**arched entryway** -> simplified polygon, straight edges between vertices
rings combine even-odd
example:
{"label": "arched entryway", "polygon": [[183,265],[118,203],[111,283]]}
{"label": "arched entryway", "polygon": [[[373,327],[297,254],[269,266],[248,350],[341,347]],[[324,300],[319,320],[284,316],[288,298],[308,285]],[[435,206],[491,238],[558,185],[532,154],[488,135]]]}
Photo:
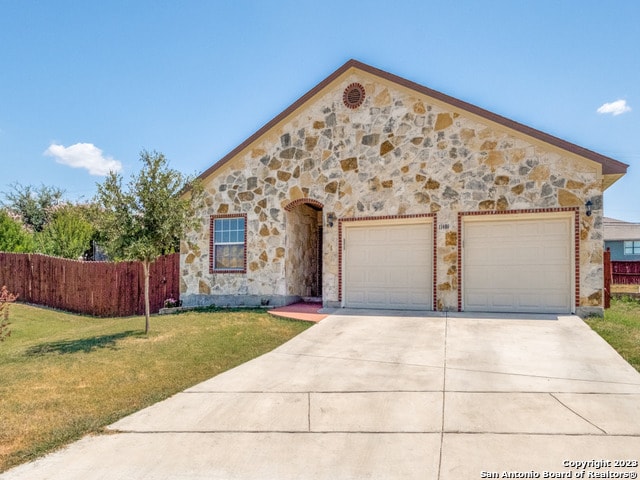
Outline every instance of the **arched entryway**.
{"label": "arched entryway", "polygon": [[304,198],[293,201],[285,207],[286,215],[286,243],[285,268],[287,295],[318,299],[322,297],[322,237],[323,205],[319,202],[312,199]]}

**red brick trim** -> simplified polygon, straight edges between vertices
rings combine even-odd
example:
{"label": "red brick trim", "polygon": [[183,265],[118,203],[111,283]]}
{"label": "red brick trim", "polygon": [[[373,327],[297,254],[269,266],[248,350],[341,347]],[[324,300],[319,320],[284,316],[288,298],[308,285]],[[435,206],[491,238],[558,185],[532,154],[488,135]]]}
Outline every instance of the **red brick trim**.
{"label": "red brick trim", "polygon": [[462,244],[463,240],[462,221],[464,217],[486,215],[496,216],[503,215],[533,214],[548,213],[574,212],[574,255],[575,275],[574,280],[575,284],[574,309],[579,306],[580,302],[580,240],[579,217],[579,207],[566,207],[564,208],[530,209],[498,211],[486,211],[458,212],[458,253],[457,257],[458,267],[458,312],[462,311],[463,266],[462,257]]}
{"label": "red brick trim", "polygon": [[[224,274],[228,273],[235,274],[246,274],[247,270],[247,232],[248,228],[247,221],[247,214],[243,213],[236,214],[216,214],[210,216],[210,234],[209,249],[210,247],[209,256],[209,274]],[[215,220],[222,218],[244,218],[245,222],[244,237],[244,264],[242,270],[214,269],[214,237]]]}
{"label": "red brick trim", "polygon": [[338,263],[339,267],[338,282],[338,300],[342,303],[343,294],[343,223],[348,223],[372,221],[387,220],[395,220],[417,218],[433,218],[433,234],[432,243],[433,247],[432,268],[432,309],[436,310],[437,304],[436,300],[437,272],[437,214],[413,214],[411,215],[398,215],[382,216],[358,217],[338,218]]}
{"label": "red brick trim", "polygon": [[580,307],[580,220],[579,209],[575,207],[574,212],[574,252],[575,260],[574,258],[575,270],[575,301],[574,308]]}
{"label": "red brick trim", "polygon": [[301,199],[294,200],[287,204],[284,209],[289,212],[298,206],[303,204],[311,206],[319,209],[323,209],[324,205],[320,202],[316,200],[309,198],[299,198]]}

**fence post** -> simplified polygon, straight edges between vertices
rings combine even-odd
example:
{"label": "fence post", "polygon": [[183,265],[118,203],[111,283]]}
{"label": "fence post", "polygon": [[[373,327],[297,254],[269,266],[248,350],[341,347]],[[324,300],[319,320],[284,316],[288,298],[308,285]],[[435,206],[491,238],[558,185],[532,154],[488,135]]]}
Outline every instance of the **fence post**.
{"label": "fence post", "polygon": [[27,288],[28,295],[28,299],[24,299],[24,301],[31,302],[33,301],[33,277],[34,279],[32,260],[32,254],[28,253],[26,257],[27,261],[28,277],[28,290]]}
{"label": "fence post", "polygon": [[606,309],[610,308],[611,290],[612,277],[611,258],[611,254],[609,248],[606,249],[608,250],[604,252],[604,308]]}

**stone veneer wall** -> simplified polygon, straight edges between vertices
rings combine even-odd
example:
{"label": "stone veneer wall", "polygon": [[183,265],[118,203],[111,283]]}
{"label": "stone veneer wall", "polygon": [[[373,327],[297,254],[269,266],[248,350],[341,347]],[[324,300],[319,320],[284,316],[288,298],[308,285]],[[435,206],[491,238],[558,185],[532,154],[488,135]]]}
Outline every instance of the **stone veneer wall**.
{"label": "stone veneer wall", "polygon": [[[287,284],[286,252],[288,229],[285,206],[296,199],[309,198],[323,205],[325,214],[333,211],[337,218],[430,213],[437,214],[437,308],[458,309],[457,259],[458,212],[530,210],[570,207],[579,207],[579,305],[581,312],[602,312],[602,179],[595,165],[540,143],[531,143],[483,120],[451,111],[435,101],[391,83],[348,75],[325,91],[219,169],[206,181],[207,207],[201,211],[203,230],[189,233],[181,245],[181,297],[186,305],[209,303],[286,303],[293,298]],[[208,216],[219,213],[247,213],[247,274],[209,274]],[[323,298],[326,306],[339,306],[338,228],[323,227]],[[363,106],[350,111],[342,102],[343,89],[354,80],[363,84],[367,93]],[[593,216],[584,215],[584,204],[588,198],[594,203]]]}

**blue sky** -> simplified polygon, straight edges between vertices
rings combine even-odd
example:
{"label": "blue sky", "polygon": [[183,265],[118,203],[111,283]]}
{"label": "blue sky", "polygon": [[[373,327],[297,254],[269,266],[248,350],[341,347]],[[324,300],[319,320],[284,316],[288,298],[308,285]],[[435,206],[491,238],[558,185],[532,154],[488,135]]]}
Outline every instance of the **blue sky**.
{"label": "blue sky", "polygon": [[69,199],[91,199],[108,168],[119,168],[125,177],[138,170],[141,149],[163,151],[174,168],[191,175],[206,169],[352,57],[631,165],[628,174],[605,193],[605,215],[640,223],[640,2],[635,0],[441,1],[282,1],[106,0],[64,1],[0,0],[0,192],[7,192],[11,183],[55,185],[65,190]]}

